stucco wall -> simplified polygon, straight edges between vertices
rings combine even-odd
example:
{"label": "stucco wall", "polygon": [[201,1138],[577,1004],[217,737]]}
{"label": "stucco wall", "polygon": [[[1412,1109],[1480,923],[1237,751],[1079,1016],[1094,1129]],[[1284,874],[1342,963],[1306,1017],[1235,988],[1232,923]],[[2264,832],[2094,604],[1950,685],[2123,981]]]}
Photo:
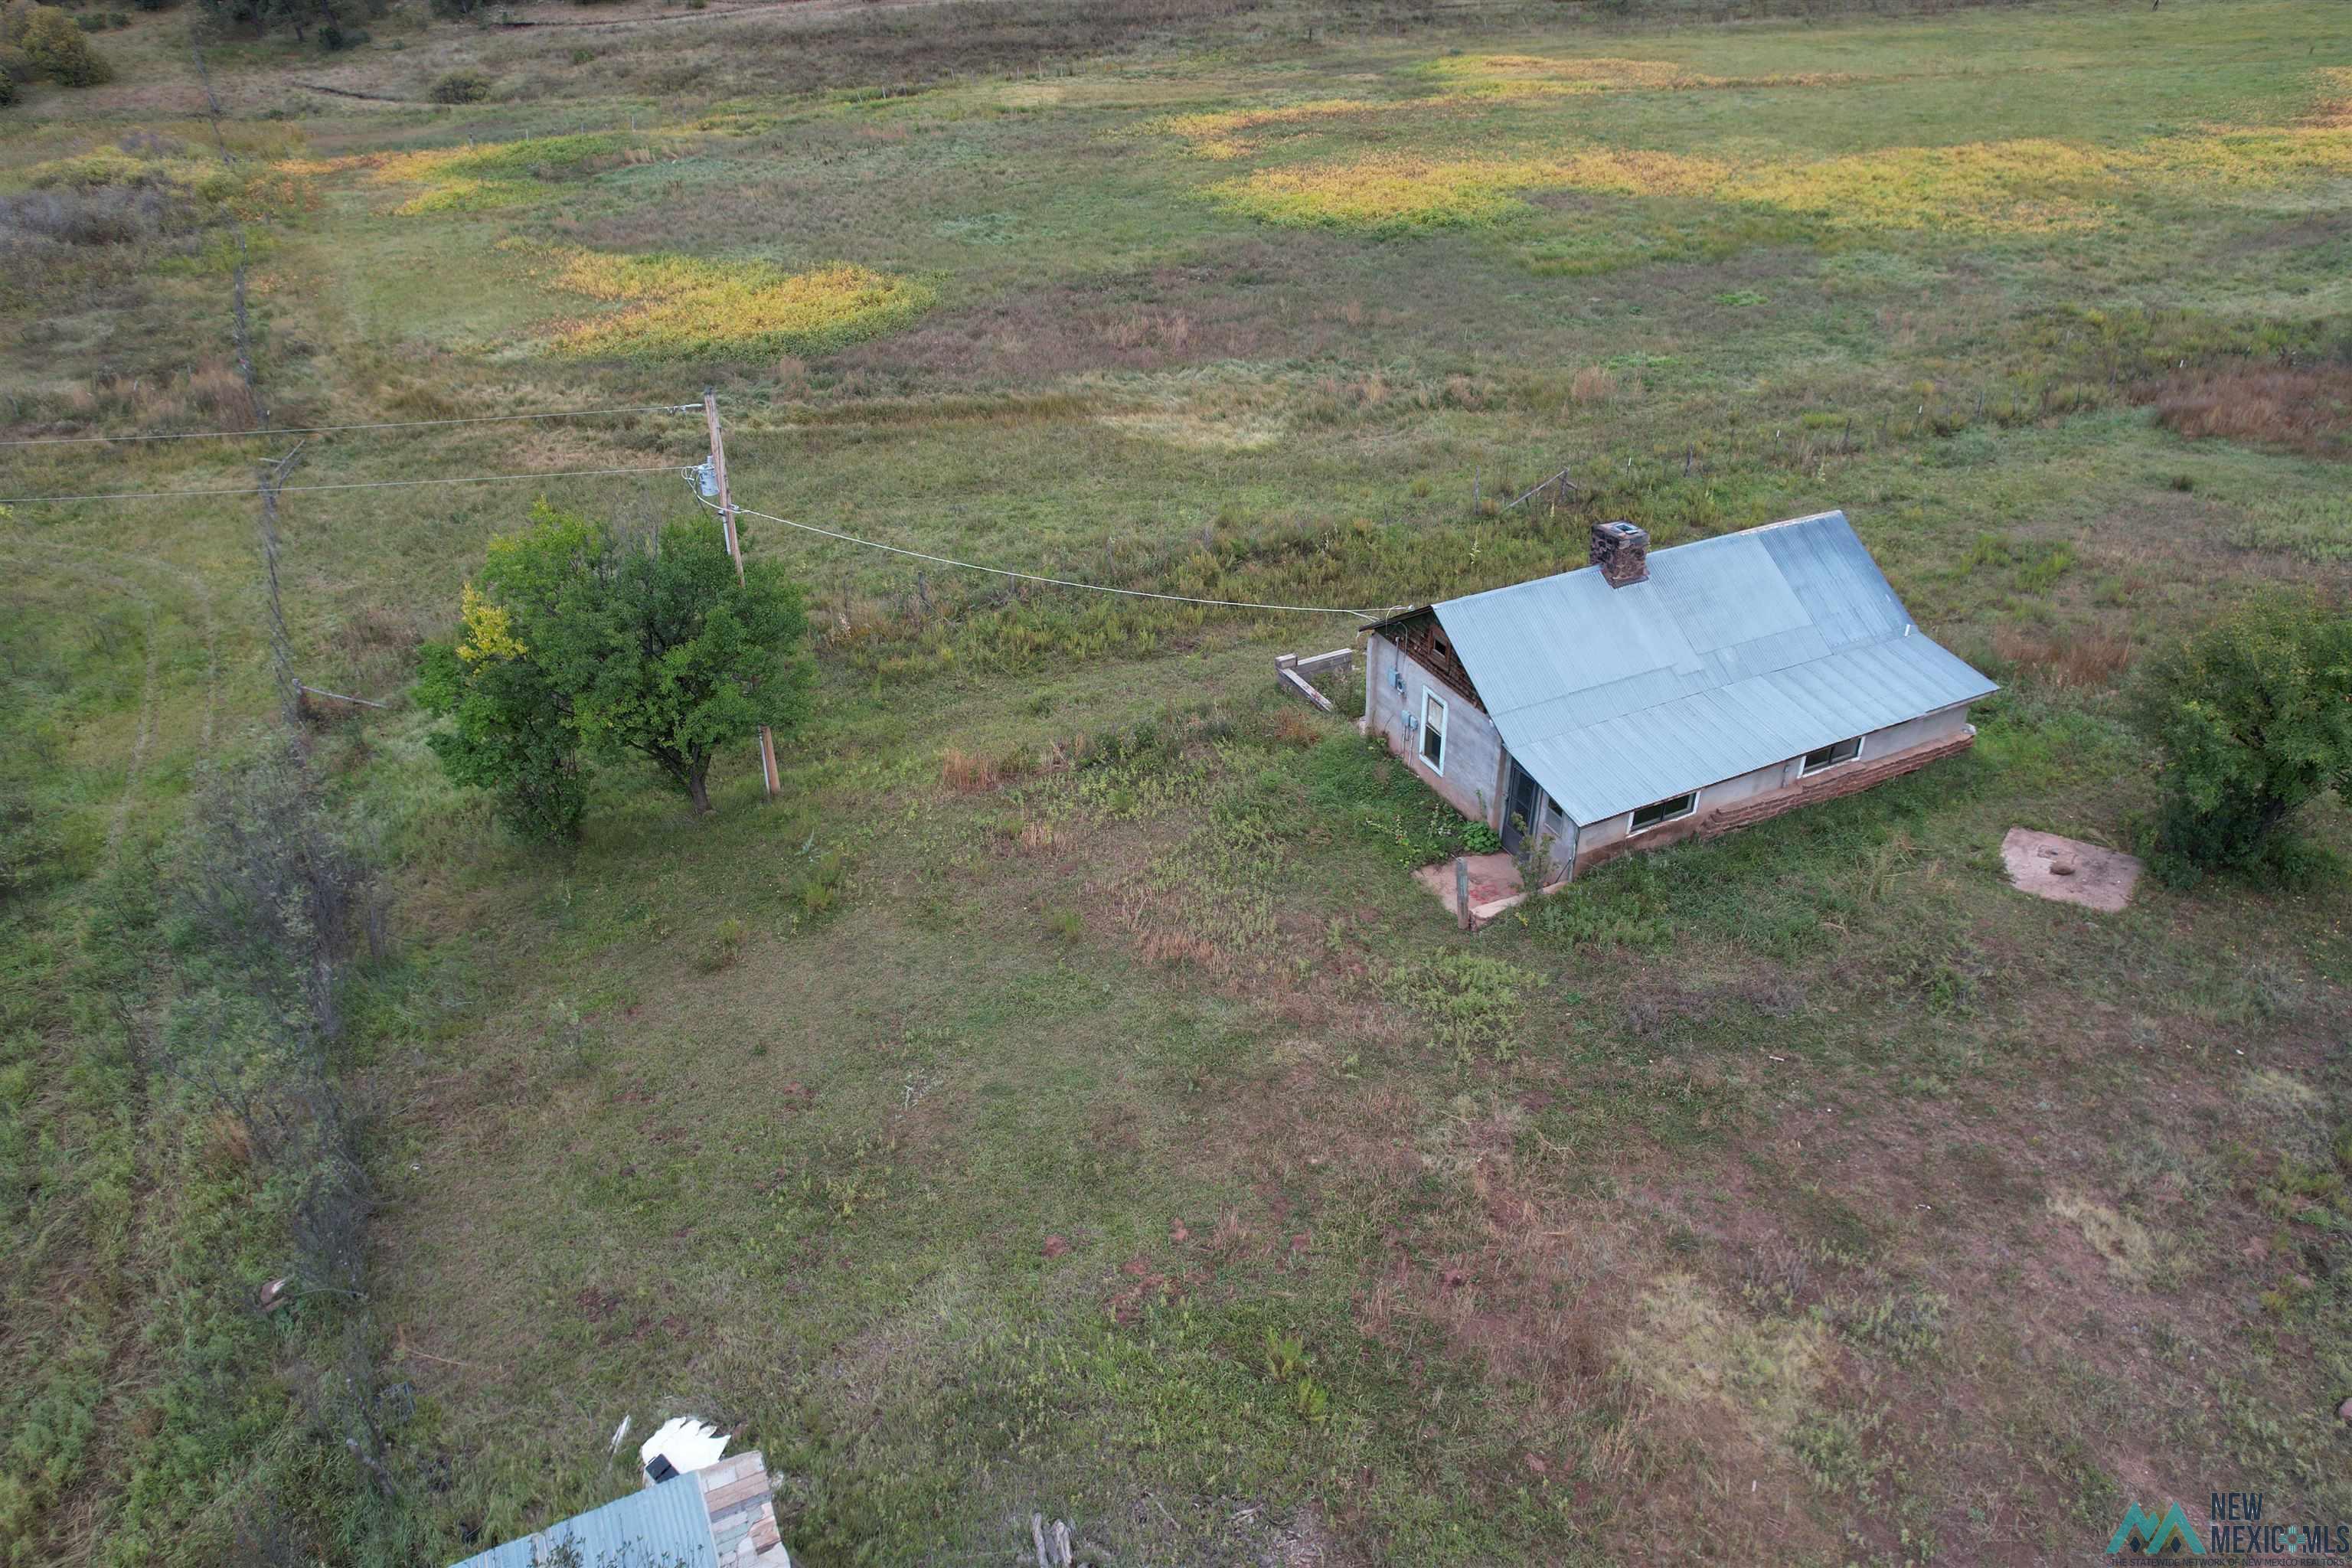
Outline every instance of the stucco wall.
{"label": "stucco wall", "polygon": [[1630,813],[1582,828],[1576,847],[1576,868],[1580,872],[1617,854],[1730,830],[1813,801],[1852,793],[1966,749],[1974,737],[1962,705],[1869,733],[1858,759],[1806,775],[1799,758],[1704,788],[1694,815],[1630,836]]}
{"label": "stucco wall", "polygon": [[[1499,810],[1503,753],[1501,739],[1489,716],[1436,679],[1388,638],[1375,635],[1367,639],[1367,732],[1378,734],[1423,782],[1470,818],[1496,826]],[[1407,731],[1403,723],[1405,715],[1421,713],[1423,689],[1434,690],[1448,705],[1449,726],[1442,777],[1419,755],[1419,731]],[[1406,690],[1396,692],[1391,675],[1402,668]]]}

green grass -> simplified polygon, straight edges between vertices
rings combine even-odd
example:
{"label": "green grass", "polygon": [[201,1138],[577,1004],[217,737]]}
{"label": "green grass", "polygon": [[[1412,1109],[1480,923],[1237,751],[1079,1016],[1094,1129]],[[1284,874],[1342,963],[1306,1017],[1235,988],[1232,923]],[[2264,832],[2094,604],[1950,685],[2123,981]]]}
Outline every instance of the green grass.
{"label": "green grass", "polygon": [[[1724,26],[1715,15],[1007,4],[898,17],[826,13],[481,33],[397,15],[331,60],[271,42],[214,47],[231,142],[255,163],[474,147],[412,182],[354,167],[260,181],[249,198],[258,365],[278,423],[316,425],[687,402],[719,385],[736,497],[775,514],[960,558],[1150,591],[1372,609],[1576,564],[1592,518],[1632,517],[1664,544],[1843,506],[1923,626],[2003,681],[1965,759],[1717,841],[1626,859],[1465,938],[1407,874],[1463,847],[1463,824],[1389,762],[1271,689],[1271,656],[1338,647],[1354,623],[1062,595],[746,525],[810,583],[821,710],[765,807],[747,753],[726,759],[709,821],[628,770],[600,774],[576,851],[524,850],[444,782],[404,695],[417,639],[447,632],[462,584],[538,493],[642,527],[690,507],[675,476],[289,494],[282,589],[302,679],[394,704],[316,723],[310,761],[395,885],[394,952],[360,977],[352,1033],[383,1098],[372,1353],[409,1394],[387,1506],[315,1425],[303,1372],[341,1353],[333,1313],[252,1311],[288,1252],[275,1196],[145,1047],[170,992],[154,896],[202,763],[251,747],[271,700],[249,501],[19,505],[0,524],[0,826],[22,875],[0,896],[0,1534],[13,1563],[226,1562],[262,1494],[330,1561],[446,1561],[625,1491],[610,1432],[691,1411],[766,1449],[789,1543],[807,1562],[949,1562],[1022,1551],[1035,1510],[1124,1563],[1329,1560],[1963,1562],[2095,1552],[2125,1502],[2242,1483],[2297,1516],[2347,1511],[2333,1407],[2352,1387],[2343,1197],[2352,967],[2342,875],[2293,898],[2225,881],[2095,919],[2011,892],[1996,848],[2016,824],[2119,844],[2154,790],[2115,691],[2132,656],[2262,584],[2347,589],[2340,461],[2170,431],[2145,399],[2176,368],[2340,367],[2348,294],[2342,164],[2252,181],[2227,161],[2115,186],[2097,169],[2216,125],[2295,127],[2352,58],[2305,6],[2231,0],[2120,12],[2078,4]],[[214,427],[230,419],[226,231],[194,207],[104,244],[23,241],[0,276],[9,436]],[[581,309],[531,275],[551,255],[689,258],[719,277],[770,278],[845,262],[913,282],[931,306],[869,339],[747,358],[735,342],[553,358],[546,324]],[[1220,181],[1378,159],[1533,162],[1597,153],[1721,159],[1786,180],[1774,195],[1519,184],[1490,219],[1423,233],[1267,224],[1211,196]],[[690,413],[312,437],[294,484],[694,462]],[[142,131],[205,159],[177,12],[101,36],[121,79],[0,110],[0,194]],[[2021,139],[2071,148],[2026,194],[2084,205],[2080,224],[2011,223],[2016,195],[1903,174],[1950,223],[1854,222],[1816,203],[1828,161]],[[0,453],[0,496],[237,485],[270,440]],[[1639,60],[1773,84],[1428,102],[1490,55]],[[1256,125],[1241,159],[1202,159],[1164,120],[1338,99],[1378,111]],[[464,110],[420,101],[459,65],[500,85]],[[1568,465],[1577,503],[1496,504]],[[2306,827],[2340,858],[2352,826],[2330,805]],[[485,184],[397,212],[448,175]]]}

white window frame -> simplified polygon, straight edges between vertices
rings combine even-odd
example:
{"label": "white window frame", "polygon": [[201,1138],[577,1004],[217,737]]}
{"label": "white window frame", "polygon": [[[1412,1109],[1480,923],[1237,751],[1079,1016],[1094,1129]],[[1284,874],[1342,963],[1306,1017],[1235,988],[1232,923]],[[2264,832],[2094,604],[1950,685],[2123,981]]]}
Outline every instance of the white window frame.
{"label": "white window frame", "polygon": [[[1445,755],[1450,743],[1450,702],[1431,688],[1424,685],[1420,718],[1420,734],[1416,742],[1415,754],[1423,765],[1429,768],[1436,776],[1444,777]],[[1438,731],[1438,754],[1433,762],[1427,754],[1426,748],[1431,710],[1433,705],[1439,716]]]}
{"label": "white window frame", "polygon": [[[1800,757],[1800,776],[1803,777],[1861,760],[1869,737],[1865,734],[1847,738],[1856,747],[1852,756],[1833,759],[1817,765],[1811,764],[1805,760],[1811,752]],[[1817,748],[1813,750],[1829,750],[1847,742],[1843,740],[1831,743],[1830,747]]]}
{"label": "white window frame", "polygon": [[[1627,837],[1655,829],[1696,815],[1704,788],[1686,792],[1690,805],[1683,810],[1663,817],[1655,822],[1636,826],[1634,821],[1640,813],[1664,802],[1653,802],[1628,813]],[[1679,797],[1664,797],[1668,800]]]}

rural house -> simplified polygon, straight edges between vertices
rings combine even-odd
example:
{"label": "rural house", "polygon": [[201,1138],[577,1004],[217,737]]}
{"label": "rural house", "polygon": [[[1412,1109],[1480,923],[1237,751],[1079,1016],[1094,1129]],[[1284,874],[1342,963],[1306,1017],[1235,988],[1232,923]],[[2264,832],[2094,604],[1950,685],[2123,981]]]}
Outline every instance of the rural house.
{"label": "rural house", "polygon": [[1825,512],[1655,552],[1642,529],[1622,521],[1594,526],[1589,567],[1407,611],[1374,626],[1367,651],[1366,726],[1462,812],[1496,828],[1516,853],[1529,833],[1546,837],[1554,878],[1570,877],[1619,853],[1743,826],[1812,800],[1849,794],[1966,749],[1974,740],[1967,706],[1998,689],[1991,681],[1920,632],[1841,511]]}
{"label": "rural house", "polygon": [[665,1464],[662,1478],[634,1494],[463,1560],[452,1568],[792,1568],[792,1560],[780,1537],[763,1456],[753,1450],[682,1473]]}

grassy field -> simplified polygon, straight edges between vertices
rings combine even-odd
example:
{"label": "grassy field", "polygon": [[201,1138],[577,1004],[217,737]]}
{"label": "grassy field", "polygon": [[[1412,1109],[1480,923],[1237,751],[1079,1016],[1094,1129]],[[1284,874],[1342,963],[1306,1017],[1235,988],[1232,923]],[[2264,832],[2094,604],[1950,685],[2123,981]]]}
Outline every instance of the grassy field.
{"label": "grassy field", "polygon": [[[250,425],[230,331],[231,268],[245,237],[261,402],[278,428],[614,408],[622,415],[310,434],[283,496],[283,603],[301,679],[391,704],[310,721],[310,763],[389,889],[391,944],[357,971],[350,1008],[379,1188],[362,1355],[390,1391],[385,1480],[351,1465],[317,1393],[348,1306],[252,1307],[288,1256],[279,1198],[220,1114],[157,1054],[185,946],[168,889],[207,770],[260,749],[273,700],[252,498],[8,501],[0,596],[0,1539],[10,1563],[445,1562],[625,1491],[613,1429],[693,1412],[766,1450],[788,1544],[808,1563],[1018,1563],[1041,1510],[1106,1563],[2030,1563],[2095,1561],[2126,1506],[2257,1489],[2273,1518],[2350,1519],[2352,900],[2341,862],[2307,889],[2151,886],[2112,918],[2022,899],[2000,874],[2010,826],[2126,844],[2154,783],[2117,697],[2137,655],[2265,584],[2352,592],[2352,35],[2325,7],[2256,0],[1744,16],[1714,7],[1012,0],[903,5],[521,7],[514,28],[431,23],[407,0],[354,49],[211,38],[212,122],[181,9],[96,35],[118,79],[0,109],[0,435],[13,440]],[[1925,628],[2004,682],[1967,758],[1719,842],[1628,859],[1467,938],[1410,880],[1461,826],[1348,727],[1274,694],[1272,656],[1338,647],[1353,626],[1020,587],[750,523],[746,538],[809,584],[821,696],[770,806],[746,748],[699,821],[650,777],[608,769],[576,852],[519,848],[442,779],[406,689],[420,640],[448,635],[463,583],[538,495],[638,525],[693,509],[676,472],[339,489],[697,461],[701,387],[719,387],[737,499],[778,515],[967,560],[1157,592],[1360,608],[1423,601],[1580,563],[1591,521],[1629,516],[1664,544],[1843,506]],[[236,488],[298,437],[0,447],[0,499]],[[1565,467],[1577,504],[1498,505]],[[2330,805],[2305,825],[2339,858],[2352,826]],[[480,102],[431,101],[459,70],[488,79]]]}

